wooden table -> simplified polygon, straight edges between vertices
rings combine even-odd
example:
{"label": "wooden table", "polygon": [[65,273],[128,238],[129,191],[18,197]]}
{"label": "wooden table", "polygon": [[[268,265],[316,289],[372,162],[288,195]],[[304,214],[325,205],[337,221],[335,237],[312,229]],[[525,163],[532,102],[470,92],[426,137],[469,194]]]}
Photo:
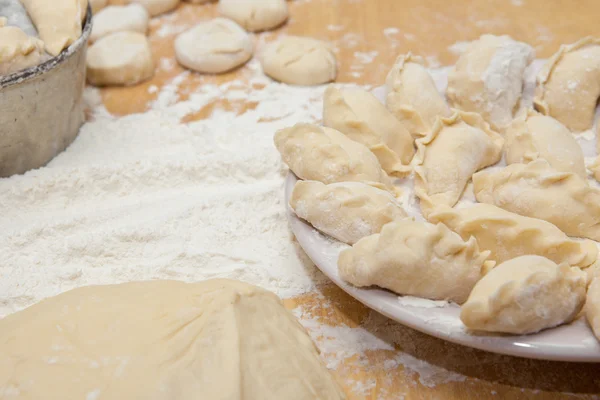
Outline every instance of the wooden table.
{"label": "wooden table", "polygon": [[[584,36],[597,34],[600,3],[596,0],[489,0],[483,1],[447,0],[290,0],[291,21],[279,30],[261,34],[262,40],[272,40],[282,33],[310,36],[335,42],[339,51],[340,70],[338,81],[380,85],[396,56],[401,53],[412,51],[425,57],[431,67],[452,64],[457,59],[454,43],[476,39],[483,33],[506,34],[535,46],[539,58],[549,57],[561,43],[570,43]],[[307,309],[324,324],[335,326],[361,327],[394,346],[396,350],[379,350],[367,352],[363,357],[347,357],[334,371],[345,385],[350,399],[565,399],[569,398],[590,399],[600,392],[600,365],[535,361],[491,354],[444,342],[389,321],[359,304],[336,287],[332,285],[321,288],[320,292],[286,300],[286,307]],[[112,114],[121,115],[144,111],[156,95],[148,92],[150,85],[162,86],[184,70],[177,66],[170,70],[160,69],[152,80],[136,87],[102,89],[103,103]],[[157,35],[158,30],[164,24],[188,26],[216,15],[215,4],[203,6],[184,4],[174,13],[153,22],[150,35],[156,59],[174,58],[173,35]],[[466,380],[441,383],[434,386],[421,384],[417,374],[400,366],[390,369],[388,361],[402,353],[465,376]],[[193,73],[181,88],[182,97],[196,86],[207,83],[221,83],[240,78],[240,70],[220,76],[201,76]],[[183,122],[204,118],[217,106],[228,108],[227,104],[213,104],[198,113],[186,117]],[[366,56],[374,58],[372,63],[358,62]],[[116,5],[125,0],[111,0]],[[388,326],[380,330],[382,323]]]}

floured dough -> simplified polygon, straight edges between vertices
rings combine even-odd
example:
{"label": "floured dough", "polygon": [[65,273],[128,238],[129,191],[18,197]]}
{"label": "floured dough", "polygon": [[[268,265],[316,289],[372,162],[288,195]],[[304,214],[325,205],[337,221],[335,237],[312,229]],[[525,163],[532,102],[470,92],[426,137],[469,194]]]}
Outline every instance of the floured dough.
{"label": "floured dough", "polygon": [[126,0],[130,3],[138,3],[145,7],[151,16],[155,16],[172,11],[181,3],[181,0]]}
{"label": "floured dough", "polygon": [[528,44],[516,41],[507,36],[482,35],[477,41],[472,42],[456,63],[455,67],[449,72],[447,95],[453,107],[466,111],[479,113],[495,129],[503,129],[513,120],[513,113],[517,108],[522,94],[525,68],[534,60],[535,52]]}
{"label": "floured dough", "polygon": [[175,41],[175,49],[177,60],[185,67],[202,73],[221,73],[231,70],[244,64],[253,56],[253,44],[251,39],[244,29],[231,20],[223,18],[216,18],[199,24],[178,36]]}
{"label": "floured dough", "polygon": [[592,240],[578,240],[570,238],[558,228],[550,223],[539,219],[526,217],[507,211],[490,204],[477,203],[467,208],[456,209],[444,207],[429,215],[429,221],[443,223],[466,240],[472,237],[476,239],[481,249],[491,251],[490,258],[498,263],[523,255],[537,255],[545,257],[559,264],[565,262],[572,266],[584,268],[589,266],[597,260],[598,248]]}
{"label": "floured dough", "polygon": [[146,9],[141,4],[131,4],[124,6],[110,6],[102,10],[94,16],[93,22],[93,26],[90,38],[92,42],[111,33],[127,31],[146,34],[148,27],[149,19],[149,15]]}
{"label": "floured dough", "polygon": [[433,208],[442,205],[452,206],[456,204],[474,172],[500,161],[504,139],[499,134],[491,130],[488,124],[476,113],[455,112],[452,117],[438,119],[430,133],[426,136],[417,140],[417,153],[414,160],[415,168],[415,192],[420,201],[421,211],[426,218]]}
{"label": "floured dough", "polygon": [[399,56],[387,77],[386,84],[388,92],[386,103],[387,107],[415,138],[422,136],[430,131],[433,127],[437,117],[450,117],[452,114],[444,99],[437,89],[433,80],[424,66],[423,58],[409,54]]}
{"label": "floured dough", "polygon": [[0,75],[7,75],[39,64],[45,60],[44,43],[40,40],[34,37],[29,36],[23,32],[20,28],[12,26],[6,26],[6,18],[0,17]]}
{"label": "floured dough", "polygon": [[563,45],[560,49],[546,64],[538,74],[534,102],[536,109],[545,115],[551,116],[559,121],[572,131],[577,132],[592,128],[595,110],[600,93],[600,40],[588,37],[570,45]]}
{"label": "floured dough", "polygon": [[495,205],[506,210],[525,216],[542,219],[555,225],[569,236],[583,237],[600,241],[600,190],[589,186],[586,180],[573,173],[559,172],[550,167],[547,161],[543,159],[539,159],[528,164],[513,164],[501,169],[495,169],[479,172],[473,176],[474,191],[477,201]]}
{"label": "floured dough", "polygon": [[592,279],[591,283],[588,288],[586,300],[585,309],[586,318],[594,333],[597,339],[600,340],[600,277],[596,274]]}
{"label": "floured dough", "polygon": [[483,331],[522,334],[534,333],[538,331],[572,321],[581,309],[585,301],[586,289],[586,275],[577,267],[569,267],[567,263],[559,265],[544,257],[533,255],[526,255],[504,262],[493,269],[476,284],[467,301],[462,307],[460,318],[468,328]]}
{"label": "floured dough", "polygon": [[91,0],[89,1],[94,15],[102,9],[108,5],[108,0]]}
{"label": "floured dough", "polygon": [[380,232],[384,225],[393,221],[405,218],[406,213],[391,194],[383,190],[358,182],[343,182],[326,185],[316,181],[298,181],[295,186],[290,199],[290,206],[297,216],[305,220],[322,232],[338,240],[351,245],[364,237]]}
{"label": "floured dough", "polygon": [[539,114],[530,109],[529,112],[520,114],[509,126],[506,131],[505,157],[507,164],[520,163],[528,163],[539,158],[545,159],[555,169],[560,172],[572,172],[585,179],[587,178],[583,152],[579,144],[569,130],[559,122],[553,118]]}
{"label": "floured dough", "polygon": [[460,303],[464,302],[475,284],[490,266],[486,261],[489,252],[480,252],[476,241],[473,237],[466,242],[442,224],[434,224],[406,219],[390,223],[384,226],[380,234],[376,234],[363,238],[352,247],[341,252],[338,262],[339,277],[356,286],[361,287],[374,285],[388,289],[398,294],[416,296],[436,300],[451,300]]}
{"label": "floured dough", "polygon": [[395,193],[395,190],[388,176],[382,169],[375,155],[365,146],[348,138],[343,134],[333,129],[310,124],[298,124],[293,127],[280,130],[275,135],[275,144],[283,160],[295,174],[299,178],[306,180],[316,180],[327,184],[331,183],[352,181],[365,183]]}
{"label": "floured dough", "polygon": [[334,54],[329,44],[325,42],[307,37],[286,36],[281,39],[266,45],[260,58],[264,73],[276,80],[289,84],[304,85],[320,85],[335,80],[337,73],[337,62]]}
{"label": "floured dough", "polygon": [[43,301],[27,309],[0,320],[0,392],[12,399],[143,399],[165,400],[228,399],[234,400],[263,399],[267,400],[344,399],[344,394],[320,359],[318,351],[303,328],[275,295],[260,288],[236,281],[224,280],[210,280],[204,282],[188,284],[174,281],[151,281],[79,288]]}
{"label": "floured dough", "polygon": [[288,18],[289,14],[287,4],[285,0],[219,0],[218,7],[219,13],[224,17],[232,19],[247,30],[253,32],[273,29],[284,23]]}
{"label": "floured dough", "polygon": [[149,42],[145,35],[135,32],[118,32],[101,38],[88,49],[87,60],[87,78],[90,83],[97,86],[110,85],[131,85],[136,84],[152,77],[154,73],[154,64]]}
{"label": "floured dough", "polygon": [[374,95],[362,89],[357,88],[347,89],[340,89],[330,86],[325,92],[324,98],[323,119],[324,125],[342,132],[351,139],[367,146],[377,157],[384,170],[389,174],[404,175],[411,171],[408,166],[415,152],[413,138],[403,126],[381,103]]}
{"label": "floured dough", "polygon": [[86,15],[87,8],[88,4],[88,0],[21,0],[31,18],[35,25],[41,40],[45,43],[46,51],[52,55],[56,56],[78,39],[82,33],[82,22]]}

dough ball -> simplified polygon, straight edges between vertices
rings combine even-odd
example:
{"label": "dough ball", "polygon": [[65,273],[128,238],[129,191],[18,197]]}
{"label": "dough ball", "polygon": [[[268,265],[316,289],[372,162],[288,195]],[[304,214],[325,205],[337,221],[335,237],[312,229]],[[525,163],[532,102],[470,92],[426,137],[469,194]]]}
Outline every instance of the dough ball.
{"label": "dough ball", "polygon": [[304,85],[318,85],[333,81],[337,74],[337,64],[335,56],[329,44],[325,42],[311,38],[292,36],[287,36],[278,41],[270,43],[266,46],[262,54],[261,61],[264,72],[273,79],[289,84]]}
{"label": "dough ball", "polygon": [[0,75],[6,75],[37,65],[42,62],[47,58],[44,51],[44,43],[40,40],[34,37],[29,36],[18,27],[10,26],[6,26],[6,18],[0,17]]}
{"label": "dough ball", "polygon": [[174,10],[180,4],[181,0],[127,0],[131,3],[138,3],[145,7],[151,16],[156,16]]}
{"label": "dough ball", "polygon": [[146,34],[148,27],[149,19],[149,15],[146,9],[141,4],[132,4],[124,6],[109,6],[98,13],[93,20],[93,28],[89,39],[93,42],[111,33],[127,31]]}
{"label": "dough ball", "polygon": [[108,0],[89,0],[91,5],[92,11],[94,15],[99,11],[108,5]]}
{"label": "dough ball", "polygon": [[205,4],[207,3],[217,1],[215,0],[183,0],[189,3],[196,4]]}
{"label": "dough ball", "polygon": [[0,393],[18,393],[22,399],[140,399],[166,400],[229,399],[279,399],[294,400],[319,399],[338,400],[346,397],[320,359],[318,352],[303,328],[275,295],[257,287],[231,280],[210,280],[204,282],[188,284],[174,281],[151,281],[79,288],[45,300],[27,309],[0,320]]}
{"label": "dough ball", "polygon": [[289,14],[287,5],[285,0],[220,0],[218,4],[218,10],[221,15],[235,21],[249,31],[255,32],[273,29],[282,24],[288,19]]}
{"label": "dough ball", "polygon": [[235,68],[245,63],[253,56],[253,44],[248,34],[237,24],[229,19],[217,18],[199,24],[187,31],[179,35],[175,41],[175,49],[177,60],[185,67],[202,73],[222,73]]}
{"label": "dough ball", "polygon": [[154,64],[149,42],[145,35],[135,32],[117,32],[101,38],[89,48],[87,56],[87,78],[90,83],[97,86],[110,85],[133,85],[152,77],[154,73]]}

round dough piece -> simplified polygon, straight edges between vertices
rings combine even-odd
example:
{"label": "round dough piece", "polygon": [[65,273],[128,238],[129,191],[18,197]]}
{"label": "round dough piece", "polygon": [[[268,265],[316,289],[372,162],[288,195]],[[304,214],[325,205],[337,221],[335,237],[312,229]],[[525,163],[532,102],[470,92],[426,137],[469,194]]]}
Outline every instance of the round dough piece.
{"label": "round dough piece", "polygon": [[87,67],[87,78],[90,83],[97,86],[110,85],[133,85],[152,77],[154,73],[154,64],[149,42],[145,35],[135,32],[116,32],[100,39],[89,48],[86,61]]}
{"label": "round dough piece", "polygon": [[131,3],[138,3],[145,7],[150,15],[155,16],[174,10],[180,4],[181,0],[127,0]]}
{"label": "round dough piece", "polygon": [[149,15],[146,9],[141,4],[131,4],[124,6],[110,6],[104,9],[94,16],[93,23],[93,28],[89,40],[93,42],[111,33],[127,31],[146,34],[148,27],[149,19]]}
{"label": "round dough piece", "polygon": [[44,43],[40,40],[34,37],[29,36],[18,27],[10,26],[5,26],[7,19],[2,17],[0,20],[0,76],[9,74],[37,65],[45,60]]}
{"label": "round dough piece", "polygon": [[335,80],[337,73],[337,63],[336,58],[329,44],[325,42],[307,37],[287,36],[278,41],[270,43],[265,47],[261,57],[261,63],[265,74],[276,80],[289,84],[302,85],[320,85]]}
{"label": "round dough piece", "polygon": [[318,351],[303,328],[275,295],[257,287],[231,280],[211,280],[188,284],[175,281],[151,281],[79,288],[45,300],[27,309],[0,320],[0,393],[11,393],[10,399],[142,399],[165,400],[228,399],[287,399],[291,400],[320,399],[337,400],[346,398],[335,380],[320,359]]}
{"label": "round dough piece", "polygon": [[91,5],[92,11],[94,15],[102,9],[108,5],[108,0],[89,0]]}
{"label": "round dough piece", "polygon": [[233,20],[242,26],[247,30],[253,32],[273,29],[284,23],[288,18],[289,14],[287,5],[285,0],[220,0],[218,4],[218,11],[223,16]]}
{"label": "round dough piece", "polygon": [[233,21],[223,18],[217,18],[199,24],[178,36],[175,41],[175,49],[177,60],[185,67],[202,73],[221,73],[231,70],[244,64],[253,56],[253,43],[246,31]]}

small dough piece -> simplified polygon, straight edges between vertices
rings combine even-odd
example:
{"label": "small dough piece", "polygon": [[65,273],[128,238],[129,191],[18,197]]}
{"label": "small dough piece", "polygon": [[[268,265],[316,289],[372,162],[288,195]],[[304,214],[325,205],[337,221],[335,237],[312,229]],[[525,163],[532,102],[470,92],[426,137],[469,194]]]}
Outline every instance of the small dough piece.
{"label": "small dough piece", "polygon": [[325,92],[324,98],[323,119],[324,125],[342,132],[351,139],[367,146],[377,157],[382,167],[387,173],[402,176],[410,172],[409,164],[415,152],[413,138],[400,122],[396,119],[374,95],[360,88],[340,90],[330,85]]}
{"label": "small dough piece", "polygon": [[547,160],[551,167],[560,172],[572,172],[585,179],[587,178],[583,152],[577,141],[569,130],[554,118],[542,115],[530,109],[527,113],[520,114],[509,126],[506,131],[506,136],[505,156],[507,164],[522,163],[526,164],[536,159],[541,158]]}
{"label": "small dough piece", "polygon": [[293,127],[280,130],[275,135],[274,142],[284,161],[298,178],[305,180],[315,180],[326,184],[341,182],[362,182],[395,193],[395,189],[386,173],[382,169],[376,157],[367,147],[350,139],[336,130],[311,124],[300,123]]}
{"label": "small dough piece", "polygon": [[438,118],[431,132],[426,136],[417,140],[417,153],[413,162],[415,166],[415,192],[420,201],[421,210],[425,218],[436,207],[441,205],[454,206],[460,198],[467,184],[475,172],[483,168],[496,163],[500,160],[504,139],[497,133],[491,130],[488,124],[476,113],[455,112],[451,118]]}
{"label": "small dough piece", "polygon": [[219,0],[218,6],[218,10],[221,15],[225,17],[233,20],[250,32],[254,32],[274,29],[284,23],[289,17],[288,7],[285,0]]}
{"label": "small dough piece", "polygon": [[88,0],[21,0],[31,18],[35,25],[41,39],[45,44],[47,52],[55,57],[77,40],[82,35],[82,22],[85,18],[88,4]]}
{"label": "small dough piece", "polygon": [[338,270],[341,278],[359,288],[374,285],[388,289],[400,295],[408,295],[437,300],[451,300],[459,304],[465,301],[475,284],[494,262],[485,262],[490,252],[480,252],[476,240],[472,238],[465,242],[457,235],[442,224],[435,225],[408,218],[385,225],[380,233],[363,238],[352,247],[341,252],[338,261]]}
{"label": "small dough piece", "polygon": [[20,28],[13,26],[6,26],[7,19],[0,16],[0,76],[14,73],[19,71],[39,64],[45,60],[44,43],[39,39],[26,35]]}
{"label": "small dough piece", "polygon": [[128,0],[129,3],[138,3],[145,7],[148,12],[152,17],[172,11],[177,8],[181,1],[182,0]]}
{"label": "small dough piece", "polygon": [[97,86],[112,85],[133,85],[152,77],[154,73],[154,64],[149,42],[145,35],[135,32],[118,32],[101,38],[88,49],[87,60],[87,78],[90,83]]}
{"label": "small dough piece", "polygon": [[222,18],[218,18],[199,23],[194,27],[178,36],[175,41],[175,51],[178,62],[185,67],[203,73],[222,73],[238,67],[246,63],[253,56],[253,43],[248,33],[232,20]]}
{"label": "small dough piece", "polygon": [[138,32],[145,35],[147,33],[149,21],[149,15],[147,11],[142,5],[136,3],[123,6],[110,6],[105,8],[93,17],[93,28],[89,40],[93,42],[112,33],[127,31],[132,32]]}
{"label": "small dough piece", "polygon": [[448,86],[447,93],[451,106],[466,111],[479,113],[495,130],[502,130],[512,121],[514,113],[518,107],[523,90],[525,69],[534,59],[535,53],[532,47],[525,43],[516,41],[507,36],[482,35],[478,40],[471,43],[465,52],[461,56],[448,76]]}
{"label": "small dough piece", "polygon": [[266,45],[260,59],[265,74],[276,80],[284,83],[309,86],[323,84],[335,80],[337,73],[337,63],[336,58],[329,44],[322,41],[306,37],[286,36],[279,40]]}
{"label": "small dough piece", "polygon": [[94,16],[95,16],[97,12],[104,8],[108,5],[108,0],[89,0]]}
{"label": "small dough piece", "polygon": [[537,110],[556,119],[573,132],[585,131],[592,128],[596,106],[600,95],[600,39],[588,37],[570,45],[563,45],[558,52],[549,59],[537,76],[537,83],[534,100],[534,104]]}
{"label": "small dough piece", "polygon": [[467,301],[462,307],[460,318],[468,328],[475,330],[516,334],[529,334],[570,322],[575,318],[584,305],[586,291],[586,274],[577,267],[570,267],[566,263],[559,265],[548,259],[537,255],[525,255],[505,262],[495,267],[476,284]]}
{"label": "small dough piece", "polygon": [[477,203],[468,208],[455,209],[447,207],[440,208],[428,217],[430,222],[443,223],[466,240],[472,237],[476,239],[481,249],[491,251],[490,258],[499,264],[521,255],[537,255],[545,257],[559,264],[565,262],[572,266],[583,268],[590,267],[598,258],[598,249],[594,241],[588,240],[578,240],[572,239],[551,223],[539,219],[522,216],[502,209],[490,204]]}
{"label": "small dough piece", "polygon": [[380,232],[383,226],[390,222],[405,218],[407,215],[401,206],[391,194],[383,190],[358,182],[343,182],[326,185],[316,181],[298,181],[295,186],[290,199],[290,206],[297,216],[307,221],[317,229],[326,234],[342,242],[352,245],[364,237]]}
{"label": "small dough piece", "polygon": [[386,102],[387,107],[415,138],[421,137],[432,130],[437,117],[450,117],[452,113],[443,97],[438,91],[433,80],[424,66],[423,58],[409,54],[399,56],[387,77],[386,84],[388,91]]}
{"label": "small dough piece", "polygon": [[474,191],[476,198],[479,202],[492,204],[509,211],[525,216],[542,219],[555,225],[569,236],[582,237],[600,241],[600,190],[590,187],[587,182],[576,174],[556,171],[543,159],[539,159],[527,164],[513,164],[501,169],[495,169],[479,172],[473,176]]}
{"label": "small dough piece", "polygon": [[12,399],[140,399],[167,400],[228,399],[233,400],[256,399],[288,399],[292,400],[319,399],[336,400],[345,399],[345,395],[320,359],[318,351],[304,329],[273,293],[238,281],[226,280],[210,280],[190,284],[174,281],[151,281],[79,288],[45,300],[31,307],[0,320],[0,392]]}
{"label": "small dough piece", "polygon": [[588,288],[585,307],[585,312],[586,318],[595,335],[598,340],[600,340],[600,277],[597,275],[593,277],[593,278]]}

